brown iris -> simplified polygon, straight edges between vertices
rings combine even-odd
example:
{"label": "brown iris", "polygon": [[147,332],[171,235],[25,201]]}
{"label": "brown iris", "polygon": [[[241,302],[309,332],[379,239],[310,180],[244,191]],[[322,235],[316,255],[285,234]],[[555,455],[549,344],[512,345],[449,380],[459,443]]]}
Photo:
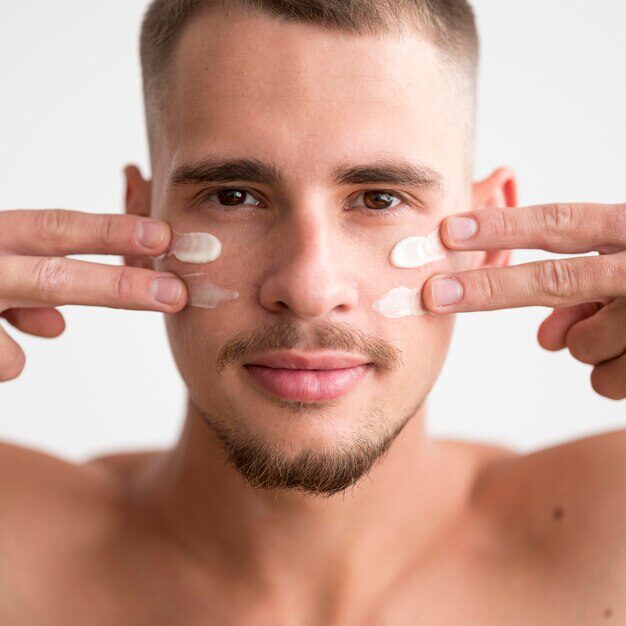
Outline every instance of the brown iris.
{"label": "brown iris", "polygon": [[226,190],[222,190],[217,193],[216,196],[221,204],[229,206],[235,206],[245,199],[246,192],[236,189],[230,189]]}
{"label": "brown iris", "polygon": [[393,202],[394,196],[384,192],[376,191],[370,191],[365,193],[364,194],[364,203],[368,208],[381,210],[380,209],[388,209]]}

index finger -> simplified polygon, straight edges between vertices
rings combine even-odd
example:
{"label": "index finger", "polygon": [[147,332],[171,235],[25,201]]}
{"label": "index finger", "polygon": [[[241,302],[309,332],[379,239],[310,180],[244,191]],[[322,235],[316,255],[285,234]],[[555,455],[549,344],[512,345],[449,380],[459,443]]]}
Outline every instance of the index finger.
{"label": "index finger", "polygon": [[172,234],[169,225],[164,221],[123,214],[97,214],[59,209],[36,210],[20,209],[0,212],[0,251],[5,253],[35,256],[62,256],[74,254],[128,255],[133,256],[147,255],[156,256],[166,251],[170,244]]}
{"label": "index finger", "polygon": [[570,204],[559,203],[516,208],[502,208],[486,209],[450,216],[443,221],[441,228],[441,238],[445,246],[452,250],[540,249],[552,252],[566,254],[584,253],[596,251],[608,253],[626,249],[626,204]]}

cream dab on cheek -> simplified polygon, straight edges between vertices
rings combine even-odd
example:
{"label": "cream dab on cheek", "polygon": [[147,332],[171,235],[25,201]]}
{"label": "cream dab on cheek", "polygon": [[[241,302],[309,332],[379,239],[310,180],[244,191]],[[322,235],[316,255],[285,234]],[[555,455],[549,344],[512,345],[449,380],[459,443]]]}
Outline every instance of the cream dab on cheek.
{"label": "cream dab on cheek", "polygon": [[209,233],[198,232],[192,233],[179,233],[175,231],[169,254],[173,255],[180,261],[192,264],[203,264],[213,262],[221,255],[222,249],[221,242],[213,235]]}
{"label": "cream dab on cheek", "polygon": [[439,234],[439,227],[427,236],[417,236],[406,238],[399,242],[392,251],[390,259],[393,266],[400,268],[414,268],[421,267],[446,258],[447,252],[442,243]]}
{"label": "cream dab on cheek", "polygon": [[397,319],[414,316],[420,316],[425,314],[420,302],[421,294],[421,289],[417,288],[410,288],[402,286],[391,290],[380,300],[372,304],[372,309],[376,312],[385,317],[391,319]]}

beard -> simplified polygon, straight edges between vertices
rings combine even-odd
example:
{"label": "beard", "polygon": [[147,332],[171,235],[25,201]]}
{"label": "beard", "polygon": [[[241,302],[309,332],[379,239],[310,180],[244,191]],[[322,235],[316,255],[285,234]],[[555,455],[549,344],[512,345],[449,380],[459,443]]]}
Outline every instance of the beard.
{"label": "beard", "polygon": [[[281,449],[278,444],[254,430],[247,419],[231,406],[226,415],[212,416],[194,403],[198,412],[215,435],[222,449],[225,461],[236,469],[243,479],[253,487],[267,490],[292,489],[314,496],[331,496],[357,484],[385,454],[395,439],[423,404],[423,397],[416,408],[397,424],[389,425],[380,407],[372,406],[363,414],[356,416],[356,430],[349,439],[336,440],[329,449],[304,448],[295,455]],[[368,356],[379,372],[389,372],[398,369],[402,361],[400,351],[388,342],[366,334],[361,330],[347,324],[320,324],[306,332],[291,322],[280,321],[249,334],[240,334],[225,344],[217,356],[217,371],[220,376],[229,365],[244,363],[254,355],[270,348],[293,348],[299,346],[322,349],[340,350]],[[323,419],[322,410],[338,404],[334,402],[318,403],[290,402],[273,398],[275,404],[294,413],[298,419]]]}
{"label": "beard", "polygon": [[[342,441],[329,450],[304,449],[294,455],[281,451],[275,443],[243,426],[243,421],[230,419],[227,423],[240,425],[234,428],[224,428],[207,414],[200,411],[206,425],[210,428],[220,444],[225,462],[232,466],[249,485],[255,488],[267,490],[296,490],[310,496],[329,497],[356,486],[385,455],[396,438],[423,404],[423,400],[394,427],[383,430],[384,421],[380,409],[372,409],[360,423],[359,429],[349,442]],[[295,413],[309,412],[312,407],[291,403],[290,410]]]}

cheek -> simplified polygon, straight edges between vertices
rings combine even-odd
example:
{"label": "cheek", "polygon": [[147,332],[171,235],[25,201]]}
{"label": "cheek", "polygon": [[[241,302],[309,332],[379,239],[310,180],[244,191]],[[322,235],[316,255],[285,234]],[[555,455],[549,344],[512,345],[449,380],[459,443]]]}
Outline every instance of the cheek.
{"label": "cheek", "polygon": [[438,317],[428,315],[416,320],[407,320],[404,335],[403,353],[405,385],[404,389],[417,388],[422,395],[428,393],[435,383],[442,369],[451,341],[456,316],[451,315]]}
{"label": "cheek", "polygon": [[173,356],[185,385],[194,398],[205,400],[213,396],[220,385],[221,379],[217,371],[217,356],[222,347],[242,329],[241,320],[229,313],[227,308],[209,312],[200,308],[188,307],[178,314],[165,316],[167,333]]}

